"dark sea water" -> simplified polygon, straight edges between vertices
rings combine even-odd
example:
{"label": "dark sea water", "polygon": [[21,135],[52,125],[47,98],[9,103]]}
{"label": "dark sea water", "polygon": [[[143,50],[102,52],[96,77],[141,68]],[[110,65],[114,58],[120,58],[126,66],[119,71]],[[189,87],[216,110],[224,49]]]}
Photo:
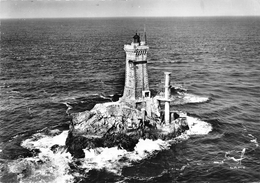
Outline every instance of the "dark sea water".
{"label": "dark sea water", "polygon": [[[155,18],[81,19],[27,19],[1,20],[0,104],[0,161],[1,165],[0,182],[260,182],[260,150],[259,146],[260,128],[260,17],[220,17],[210,18]],[[171,71],[172,85],[185,89],[181,98],[176,97],[176,101],[171,103],[171,110],[180,110],[188,114],[191,120],[196,120],[207,126],[200,125],[196,134],[186,135],[174,142],[140,140],[134,152],[128,152],[114,148],[103,148],[85,151],[86,159],[75,160],[65,151],[51,152],[50,147],[56,144],[64,145],[71,117],[67,114],[91,109],[96,103],[110,101],[109,96],[117,93],[122,95],[124,84],[125,61],[124,44],[130,44],[136,31],[142,32],[145,23],[150,49],[148,55],[149,82],[151,90],[161,92],[164,78],[163,71]],[[81,161],[81,169],[73,169],[70,162]]]}

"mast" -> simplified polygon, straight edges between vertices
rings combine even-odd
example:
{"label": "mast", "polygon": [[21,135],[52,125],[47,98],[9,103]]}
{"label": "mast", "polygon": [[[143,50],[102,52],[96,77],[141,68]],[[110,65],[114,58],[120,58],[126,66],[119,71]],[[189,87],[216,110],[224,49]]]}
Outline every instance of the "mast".
{"label": "mast", "polygon": [[146,25],[144,23],[144,44],[147,45],[147,41],[146,32]]}

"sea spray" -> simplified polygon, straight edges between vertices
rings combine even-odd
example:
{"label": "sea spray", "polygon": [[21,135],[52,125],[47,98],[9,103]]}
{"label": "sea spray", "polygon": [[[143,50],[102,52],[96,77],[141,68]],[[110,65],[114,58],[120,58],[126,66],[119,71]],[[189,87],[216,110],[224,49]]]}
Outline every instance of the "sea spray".
{"label": "sea spray", "polygon": [[189,126],[190,129],[185,132],[189,135],[205,135],[209,133],[211,130],[212,132],[212,128],[211,124],[208,123],[200,120],[200,119],[194,117],[186,116],[187,122]]}
{"label": "sea spray", "polygon": [[[82,171],[86,173],[92,170],[104,170],[120,176],[124,167],[130,167],[135,163],[151,157],[157,154],[158,152],[169,149],[171,145],[188,139],[190,135],[204,135],[210,132],[212,129],[211,125],[196,118],[188,116],[186,113],[180,113],[182,117],[186,116],[188,124],[192,127],[190,129],[174,139],[164,140],[139,139],[133,151],[128,151],[124,149],[116,147],[102,147],[90,149],[84,149],[85,158],[73,159],[70,153],[67,152],[64,145],[69,131],[49,130],[46,134],[46,130],[35,134],[21,143],[23,147],[31,150],[38,149],[39,153],[33,157],[15,160],[10,163],[9,161],[7,168],[8,173],[12,173],[16,174],[17,178],[20,182],[38,182],[42,181],[49,182],[73,182],[77,176],[78,177],[85,176]],[[72,163],[74,167],[72,171]]]}
{"label": "sea spray", "polygon": [[108,148],[98,148],[87,150],[88,149],[84,149],[85,157],[82,161],[81,159],[82,166],[81,164],[80,168],[85,168],[85,171],[88,171],[92,169],[105,169],[110,172],[120,175],[123,168],[124,167],[131,166],[133,162],[137,162],[152,156],[156,153],[160,151],[168,149],[170,147],[170,143],[167,142],[159,139],[154,141],[149,139],[140,139],[138,143],[137,143],[134,151],[130,152],[123,149],[120,149],[116,147]]}
{"label": "sea spray", "polygon": [[57,130],[54,130],[53,133],[49,133],[52,135],[46,135],[42,133],[33,134],[32,138],[24,140],[21,145],[22,146],[29,149],[39,149],[40,153],[36,156],[31,158],[25,158],[24,161],[33,162],[37,165],[35,169],[31,171],[31,175],[27,177],[21,179],[21,182],[33,182],[41,179],[47,182],[69,182],[73,180],[73,176],[69,174],[69,164],[72,160],[71,155],[62,148],[55,150],[57,151],[52,151],[52,146],[57,145],[63,147],[65,144],[65,140],[69,131],[64,131],[60,134],[56,134]]}
{"label": "sea spray", "polygon": [[[170,103],[173,105],[181,105],[188,104],[203,103],[208,101],[211,99],[207,96],[201,96],[193,94],[185,93],[179,93],[179,91],[177,95],[172,95],[170,98],[172,102]],[[156,98],[161,99],[162,97],[163,96],[160,95],[156,96]]]}
{"label": "sea spray", "polygon": [[[168,140],[164,140],[158,139],[159,140],[143,139],[139,139],[139,140],[134,149],[134,151],[127,151],[123,149],[116,147],[107,148],[84,149],[85,158],[80,160],[81,164],[79,167],[85,169],[85,171],[89,171],[92,169],[96,169],[100,170],[105,169],[110,172],[120,175],[123,168],[124,167],[132,166],[133,162],[138,162],[151,157],[155,155],[159,152],[170,148],[172,144],[175,144],[188,139],[190,135],[204,135],[210,132],[212,129],[211,125],[196,118],[190,117],[188,116],[189,123],[192,125],[192,128],[179,136],[173,139]],[[185,115],[187,114],[182,114]]]}

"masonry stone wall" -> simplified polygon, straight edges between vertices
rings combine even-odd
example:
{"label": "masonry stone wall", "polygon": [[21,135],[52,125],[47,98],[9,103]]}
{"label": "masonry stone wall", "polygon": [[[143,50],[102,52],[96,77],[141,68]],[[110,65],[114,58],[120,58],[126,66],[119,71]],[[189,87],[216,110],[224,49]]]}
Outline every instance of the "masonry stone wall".
{"label": "masonry stone wall", "polygon": [[126,67],[125,80],[125,84],[123,98],[128,99],[138,99],[142,98],[142,91],[148,91],[149,89],[148,77],[147,70],[147,65],[146,60],[147,62],[147,56],[148,46],[144,47],[143,46],[139,47],[133,47],[125,46],[126,56]]}

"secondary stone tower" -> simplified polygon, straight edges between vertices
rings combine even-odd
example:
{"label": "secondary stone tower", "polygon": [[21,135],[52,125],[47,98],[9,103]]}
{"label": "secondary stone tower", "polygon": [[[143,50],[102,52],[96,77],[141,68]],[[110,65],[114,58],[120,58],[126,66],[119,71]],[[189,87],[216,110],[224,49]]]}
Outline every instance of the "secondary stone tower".
{"label": "secondary stone tower", "polygon": [[143,40],[142,41],[140,37],[141,36],[136,33],[133,38],[133,42],[129,45],[124,45],[124,49],[126,53],[126,69],[125,84],[123,96],[123,100],[131,100],[140,101],[144,99],[145,98],[150,98],[151,93],[150,95],[148,76],[147,67],[147,53],[149,49],[149,48],[146,44],[146,33],[144,32]]}

